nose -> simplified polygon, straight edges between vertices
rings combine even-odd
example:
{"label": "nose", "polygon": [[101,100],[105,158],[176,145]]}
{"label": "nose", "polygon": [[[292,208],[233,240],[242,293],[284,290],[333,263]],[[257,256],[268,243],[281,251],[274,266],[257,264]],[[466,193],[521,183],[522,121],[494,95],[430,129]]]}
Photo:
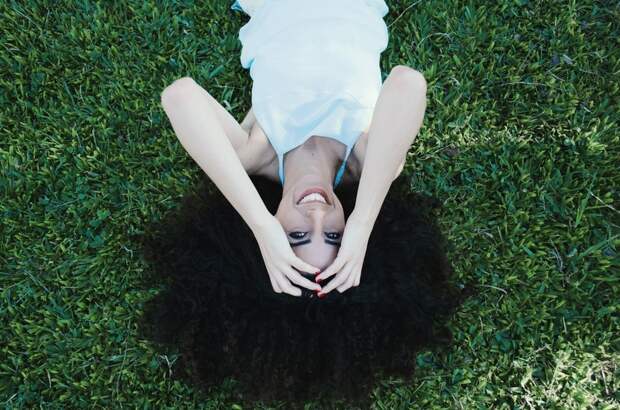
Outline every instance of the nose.
{"label": "nose", "polygon": [[319,233],[322,232],[323,228],[324,221],[326,220],[328,210],[318,207],[316,208],[311,210],[310,209],[307,215],[311,218],[312,223],[314,227],[315,232]]}
{"label": "nose", "polygon": [[304,213],[305,217],[309,219],[314,227],[315,231],[319,232],[322,230],[322,226],[328,215],[330,209],[327,205],[319,204],[313,204],[304,209]]}
{"label": "nose", "polygon": [[323,215],[330,211],[332,207],[326,204],[318,203],[313,203],[302,206],[302,208],[307,215],[319,214],[323,214]]}
{"label": "nose", "polygon": [[314,202],[309,202],[301,204],[298,204],[297,207],[298,207],[305,211],[310,210],[323,210],[328,211],[334,208],[335,208],[335,204],[329,205],[331,204],[321,202],[319,201],[312,201]]}

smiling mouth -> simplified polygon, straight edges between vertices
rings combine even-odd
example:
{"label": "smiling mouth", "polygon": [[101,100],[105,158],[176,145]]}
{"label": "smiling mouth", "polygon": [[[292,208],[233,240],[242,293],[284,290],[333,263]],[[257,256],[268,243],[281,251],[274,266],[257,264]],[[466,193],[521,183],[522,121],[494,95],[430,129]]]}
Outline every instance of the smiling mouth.
{"label": "smiling mouth", "polygon": [[[325,191],[321,188],[315,187],[316,188],[311,188],[304,191],[299,199],[296,203],[297,205],[301,205],[309,203],[320,203],[328,205],[331,205],[327,195]],[[316,199],[308,200],[302,203],[304,199],[313,194],[318,195],[323,199],[323,201],[317,198]]]}

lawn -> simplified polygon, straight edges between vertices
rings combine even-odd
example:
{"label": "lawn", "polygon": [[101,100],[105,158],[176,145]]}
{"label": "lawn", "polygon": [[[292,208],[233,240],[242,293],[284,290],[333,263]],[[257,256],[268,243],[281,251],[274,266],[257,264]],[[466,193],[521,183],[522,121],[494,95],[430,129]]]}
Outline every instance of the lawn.
{"label": "lawn", "polygon": [[[370,392],[375,408],[620,409],[620,197],[620,3],[612,1],[427,1],[388,1],[389,46],[381,56],[383,78],[395,64],[406,64],[424,73],[428,83],[428,106],[423,128],[409,153],[404,173],[411,177],[411,189],[435,196],[444,204],[440,225],[450,244],[449,253],[458,283],[478,283],[478,294],[463,305],[449,324],[455,336],[452,348],[419,353],[414,384],[386,380]],[[191,76],[213,94],[239,121],[250,107],[251,78],[240,65],[238,31],[248,17],[229,8],[233,0],[174,1],[72,2],[33,1],[0,3],[0,323],[0,403],[7,408],[240,408],[233,386],[226,384],[207,395],[174,378],[174,357],[162,355],[137,333],[137,325],[146,303],[160,291],[161,284],[142,285],[147,266],[132,241],[151,223],[162,219],[201,178],[203,173],[180,145],[158,101],[164,87],[181,76]]]}

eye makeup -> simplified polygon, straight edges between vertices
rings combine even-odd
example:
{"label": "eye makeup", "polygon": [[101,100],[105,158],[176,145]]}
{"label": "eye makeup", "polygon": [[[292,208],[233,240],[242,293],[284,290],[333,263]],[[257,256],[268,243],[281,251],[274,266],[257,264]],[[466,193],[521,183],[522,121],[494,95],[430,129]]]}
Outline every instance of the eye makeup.
{"label": "eye makeup", "polygon": [[[289,242],[292,248],[293,247],[294,247],[306,244],[311,243],[311,239],[307,239],[302,241],[296,242]],[[325,238],[324,242],[330,245],[336,246],[340,246],[340,242],[330,241],[326,239]]]}

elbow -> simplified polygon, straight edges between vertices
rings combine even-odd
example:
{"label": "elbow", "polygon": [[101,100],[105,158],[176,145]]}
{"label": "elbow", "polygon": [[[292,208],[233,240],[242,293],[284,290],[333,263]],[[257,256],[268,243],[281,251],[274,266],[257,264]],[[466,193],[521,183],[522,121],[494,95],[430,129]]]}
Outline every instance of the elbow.
{"label": "elbow", "polygon": [[165,88],[160,95],[160,102],[164,109],[171,106],[175,106],[182,102],[187,100],[189,95],[197,89],[198,85],[191,77],[183,77],[176,80]]}
{"label": "elbow", "polygon": [[416,93],[425,95],[427,91],[427,83],[422,73],[410,67],[402,65],[398,65],[393,67],[389,75],[404,88]]}

